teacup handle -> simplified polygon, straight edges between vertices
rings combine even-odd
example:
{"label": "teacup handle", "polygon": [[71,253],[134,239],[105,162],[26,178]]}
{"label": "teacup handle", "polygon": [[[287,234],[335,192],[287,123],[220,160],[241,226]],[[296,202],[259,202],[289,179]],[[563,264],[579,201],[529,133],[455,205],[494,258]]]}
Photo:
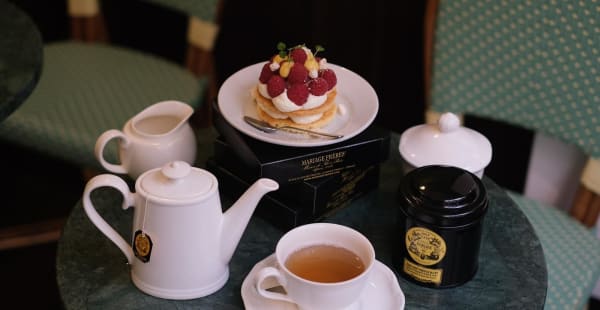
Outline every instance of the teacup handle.
{"label": "teacup handle", "polygon": [[107,170],[111,172],[117,173],[124,174],[128,172],[121,162],[121,164],[113,164],[106,161],[103,156],[103,152],[106,145],[111,139],[118,138],[122,140],[120,147],[127,148],[130,142],[130,141],[124,133],[119,130],[114,129],[110,129],[101,134],[98,138],[95,145],[95,155],[98,160],[103,167]]}
{"label": "teacup handle", "polygon": [[123,252],[127,259],[129,264],[131,264],[135,256],[131,247],[118,232],[105,221],[98,213],[94,207],[89,195],[94,189],[107,186],[115,188],[123,194],[123,202],[122,207],[124,210],[131,206],[134,206],[135,200],[134,194],[130,192],[127,184],[120,178],[116,176],[108,174],[102,174],[90,179],[86,185],[82,199],[85,212],[94,225],[107,237]]}
{"label": "teacup handle", "polygon": [[277,268],[271,267],[265,267],[257,273],[256,280],[256,288],[259,294],[264,297],[270,299],[284,301],[292,303],[295,302],[286,295],[287,294],[282,293],[272,292],[265,289],[263,283],[269,278],[274,278],[278,284],[285,288],[287,284],[285,278]]}

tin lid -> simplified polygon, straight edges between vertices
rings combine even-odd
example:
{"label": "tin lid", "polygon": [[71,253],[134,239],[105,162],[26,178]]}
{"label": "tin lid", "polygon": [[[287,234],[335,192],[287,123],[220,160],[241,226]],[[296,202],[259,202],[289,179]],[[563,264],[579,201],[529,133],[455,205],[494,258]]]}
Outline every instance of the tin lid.
{"label": "tin lid", "polygon": [[478,221],[485,215],[488,205],[487,192],[481,180],[474,174],[459,167],[439,165],[429,165],[412,170],[404,177],[400,184],[399,193],[400,206],[405,215],[416,219],[425,223],[441,227],[452,227],[467,226]]}
{"label": "tin lid", "polygon": [[484,168],[490,163],[492,156],[492,146],[488,139],[480,133],[472,129],[460,125],[459,118],[455,114],[448,112],[441,115],[437,124],[423,124],[411,127],[402,133],[399,144],[399,151],[405,161],[409,163],[414,167],[419,167],[427,165],[450,165],[459,167],[474,173]]}

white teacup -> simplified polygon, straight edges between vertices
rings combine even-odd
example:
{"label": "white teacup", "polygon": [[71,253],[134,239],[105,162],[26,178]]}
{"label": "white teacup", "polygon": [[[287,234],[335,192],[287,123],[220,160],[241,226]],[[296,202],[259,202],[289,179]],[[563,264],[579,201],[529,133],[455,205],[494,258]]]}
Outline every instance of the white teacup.
{"label": "white teacup", "polygon": [[[315,223],[297,227],[289,231],[278,241],[275,253],[277,266],[263,268],[257,273],[255,285],[259,294],[265,298],[290,302],[295,304],[301,309],[342,309],[350,307],[358,301],[364,288],[368,282],[371,271],[376,259],[374,248],[368,239],[358,231],[342,225],[327,223]],[[299,276],[293,265],[287,265],[289,258],[296,259],[303,264],[312,260],[304,258],[293,257],[292,254],[297,255],[299,250],[310,248],[315,246],[334,246],[336,251],[340,248],[346,249],[353,253],[353,261],[350,265],[356,265],[356,257],[360,258],[363,266],[358,274],[348,278],[332,279],[308,279],[310,275]],[[286,292],[268,291],[274,281],[283,287]],[[316,270],[315,274],[321,276],[328,273],[331,267]],[[351,261],[335,262],[335,266],[344,265]],[[344,255],[331,255],[332,259]],[[324,251],[332,251],[331,247]],[[315,257],[323,257],[322,253]],[[307,269],[316,267],[311,266]]]}

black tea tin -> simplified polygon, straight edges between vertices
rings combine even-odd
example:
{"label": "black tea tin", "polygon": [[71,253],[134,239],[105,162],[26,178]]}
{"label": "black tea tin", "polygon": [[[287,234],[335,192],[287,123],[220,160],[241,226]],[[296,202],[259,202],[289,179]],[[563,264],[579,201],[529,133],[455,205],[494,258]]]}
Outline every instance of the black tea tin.
{"label": "black tea tin", "polygon": [[403,277],[422,286],[437,288],[454,287],[468,282],[477,273],[483,222],[488,206],[487,192],[482,182],[476,175],[457,167],[437,165],[431,165],[414,169],[404,176],[399,187],[398,197],[399,209],[396,251],[394,259],[394,266]]}

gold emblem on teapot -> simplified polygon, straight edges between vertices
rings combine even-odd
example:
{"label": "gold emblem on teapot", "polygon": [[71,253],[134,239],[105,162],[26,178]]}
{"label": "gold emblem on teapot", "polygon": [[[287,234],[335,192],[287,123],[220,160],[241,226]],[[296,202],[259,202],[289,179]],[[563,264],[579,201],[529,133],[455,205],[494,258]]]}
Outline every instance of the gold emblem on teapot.
{"label": "gold emblem on teapot", "polygon": [[153,244],[149,236],[142,231],[140,230],[135,232],[134,241],[134,248],[133,246],[135,256],[145,263],[149,261]]}

